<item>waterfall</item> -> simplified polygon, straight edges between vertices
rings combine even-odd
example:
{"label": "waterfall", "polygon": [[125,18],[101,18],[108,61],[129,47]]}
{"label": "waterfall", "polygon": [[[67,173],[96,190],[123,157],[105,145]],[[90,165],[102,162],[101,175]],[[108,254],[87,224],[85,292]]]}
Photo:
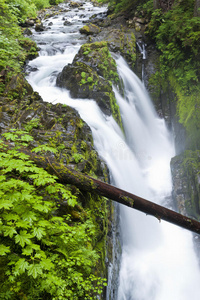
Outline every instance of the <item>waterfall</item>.
{"label": "waterfall", "polygon": [[[100,156],[107,163],[111,176],[112,184],[162,205],[171,205],[169,201],[171,194],[170,158],[175,155],[172,139],[165,125],[164,120],[158,118],[144,85],[129,68],[124,60],[120,57],[116,59],[119,74],[124,83],[125,93],[123,98],[115,86],[113,87],[122,117],[125,134],[121,130],[112,117],[105,116],[101,111],[94,100],[71,99],[69,91],[55,87],[56,76],[66,64],[72,62],[73,58],[79,49],[81,43],[85,42],[78,32],[81,25],[80,18],[87,20],[94,12],[104,12],[106,8],[93,8],[92,4],[84,3],[84,16],[72,9],[68,14],[73,27],[63,27],[63,15],[51,19],[53,24],[48,31],[41,33],[34,33],[34,38],[41,48],[39,57],[29,63],[30,74],[27,78],[35,91],[39,92],[45,102],[66,104],[76,109],[82,118],[91,127],[95,146]],[[127,207],[120,206],[120,224],[122,239],[122,255],[119,278],[119,284],[116,299],[112,299],[107,295],[108,300],[200,300],[200,272],[192,241],[192,234],[185,230],[143,214]],[[44,25],[50,21],[46,20]]]}

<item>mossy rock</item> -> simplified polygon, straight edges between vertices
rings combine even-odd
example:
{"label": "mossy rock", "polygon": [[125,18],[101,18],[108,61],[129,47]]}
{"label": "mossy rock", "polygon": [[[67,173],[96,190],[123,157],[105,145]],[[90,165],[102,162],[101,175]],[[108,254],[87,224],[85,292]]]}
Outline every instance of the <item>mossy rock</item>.
{"label": "mossy rock", "polygon": [[70,1],[69,6],[73,8],[77,8],[83,5],[81,4],[83,3],[76,2],[74,1]]}
{"label": "mossy rock", "polygon": [[33,89],[32,88],[26,80],[25,80],[23,75],[21,74],[16,74],[18,75],[13,75],[7,84],[6,84],[4,92],[4,96],[10,97],[8,98],[11,99],[17,99],[21,98],[22,99],[27,95],[29,95],[33,93]]}
{"label": "mossy rock", "polygon": [[25,50],[25,59],[27,60],[31,60],[35,58],[39,55],[38,53],[39,49],[36,43],[30,39],[28,38],[21,38],[19,41],[20,46]]}
{"label": "mossy rock", "polygon": [[[98,41],[102,41],[107,42],[109,50],[113,52],[118,53],[124,57],[133,69],[136,61],[136,40],[134,32],[133,31],[135,30],[128,29],[128,30],[121,26],[121,29],[111,28],[106,29],[108,28],[103,29],[101,33],[98,36]],[[91,42],[95,41],[95,37],[91,37]]]}
{"label": "mossy rock", "polygon": [[85,25],[79,30],[81,34],[92,35],[98,34],[101,30],[98,26],[95,25],[90,23],[90,24]]}
{"label": "mossy rock", "polygon": [[57,86],[62,87],[69,89],[72,97],[75,98],[90,99],[94,99],[97,103],[103,112],[107,115],[113,115],[118,124],[122,127],[121,118],[118,105],[117,105],[112,87],[112,83],[119,84],[119,77],[118,77],[116,64],[109,51],[107,42],[95,42],[97,43],[85,44],[80,48],[78,53],[75,57],[72,63],[64,67],[62,71],[58,76],[56,82]]}
{"label": "mossy rock", "polygon": [[97,42],[89,44],[84,44],[80,49],[80,50],[76,56],[75,55],[74,61],[81,62],[81,61],[85,63],[92,68],[95,69],[98,75],[105,78],[105,79],[110,80],[114,83],[117,84],[119,81],[119,77],[117,72],[117,68],[115,60],[112,57],[109,50],[107,42],[101,41],[103,42]]}
{"label": "mossy rock", "polygon": [[105,37],[105,39],[108,43],[111,50],[111,51],[116,52],[120,52],[121,55],[130,63],[134,66],[136,59],[136,39],[134,33],[130,31],[126,32],[125,31],[123,27],[122,26],[121,30],[117,29],[113,29],[108,31]]}

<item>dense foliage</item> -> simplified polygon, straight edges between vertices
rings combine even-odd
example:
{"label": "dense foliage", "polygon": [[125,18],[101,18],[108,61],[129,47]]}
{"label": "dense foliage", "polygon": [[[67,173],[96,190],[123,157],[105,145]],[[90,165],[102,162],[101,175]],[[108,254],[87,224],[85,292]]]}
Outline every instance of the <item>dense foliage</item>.
{"label": "dense foliage", "polygon": [[[97,295],[102,293],[102,286],[105,281],[91,274],[99,255],[92,249],[95,242],[95,227],[89,211],[84,211],[82,222],[73,222],[70,215],[59,215],[59,207],[62,202],[73,208],[77,205],[77,198],[70,192],[68,187],[56,182],[57,177],[34,165],[27,155],[18,150],[22,147],[27,147],[29,142],[34,139],[26,131],[13,130],[4,134],[0,144],[0,214],[0,263],[1,269],[0,280],[1,284],[0,299],[95,299]],[[56,152],[56,149],[46,147],[45,151]],[[41,146],[33,150],[41,153]]]}
{"label": "dense foliage", "polygon": [[144,7],[151,18],[147,33],[155,40],[157,47],[161,51],[160,62],[160,72],[155,76],[160,77],[160,82],[164,87],[164,82],[168,79],[177,96],[178,102],[177,106],[178,108],[179,120],[185,127],[187,131],[187,148],[191,148],[195,149],[200,147],[200,119],[199,115],[200,111],[200,59],[199,55],[200,51],[200,18],[194,15],[194,0],[185,1],[175,1],[172,9],[165,12],[165,13],[160,9],[152,11],[152,1],[149,1]]}
{"label": "dense foliage", "polygon": [[116,13],[120,12],[124,12],[129,11],[129,14],[132,10],[134,11],[137,6],[138,5],[144,3],[142,2],[146,2],[143,0],[112,0],[108,1],[105,2],[108,2],[109,8],[110,9],[114,11]]}
{"label": "dense foliage", "polygon": [[[83,208],[77,197],[79,191],[72,193],[70,186],[65,186],[56,182],[57,177],[50,174],[37,166],[19,149],[28,147],[33,138],[30,132],[37,124],[31,123],[24,128],[26,131],[14,129],[10,123],[9,130],[0,136],[0,266],[1,270],[0,279],[0,299],[70,299],[74,300],[91,299],[99,299],[106,281],[100,277],[96,265],[101,263],[98,252],[99,234],[99,229],[101,222],[97,225],[96,218],[100,218],[97,211],[105,207],[100,207],[93,212],[88,208]],[[14,91],[4,93],[12,78],[20,78],[14,75],[20,73],[27,57],[36,53],[37,47],[31,40],[23,37],[23,29],[19,26],[29,17],[35,18],[38,9],[61,2],[61,0],[0,0],[0,84],[1,104],[10,103],[14,100],[25,102],[27,91],[23,90],[23,84],[18,83],[20,87],[18,92]],[[55,147],[40,144],[34,151],[38,153],[55,155],[59,150]],[[78,153],[72,153],[75,161],[79,162],[82,156]],[[61,212],[63,204],[67,209]]]}

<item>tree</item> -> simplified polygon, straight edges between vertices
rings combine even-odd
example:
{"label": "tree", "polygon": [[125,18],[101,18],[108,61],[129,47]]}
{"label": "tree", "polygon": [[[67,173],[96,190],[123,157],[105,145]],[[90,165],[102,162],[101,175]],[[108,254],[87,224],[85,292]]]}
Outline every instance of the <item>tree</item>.
{"label": "tree", "polygon": [[200,17],[200,0],[195,0],[194,11],[194,17]]}

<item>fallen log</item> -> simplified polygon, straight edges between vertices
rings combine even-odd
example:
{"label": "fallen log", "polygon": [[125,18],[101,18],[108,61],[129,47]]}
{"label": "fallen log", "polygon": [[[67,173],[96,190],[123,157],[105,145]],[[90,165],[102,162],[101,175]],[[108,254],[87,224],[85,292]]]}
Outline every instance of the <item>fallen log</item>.
{"label": "fallen log", "polygon": [[29,155],[31,159],[39,166],[45,169],[50,173],[58,176],[58,182],[65,184],[72,184],[85,191],[93,192],[119,203],[140,211],[149,215],[156,217],[159,221],[164,220],[171,223],[196,233],[200,234],[200,222],[157,204],[145,199],[120,189],[104,182],[98,180],[79,172],[72,170],[61,164],[56,162],[54,159],[47,157],[45,158],[34,154],[28,151],[23,150],[23,152]]}

